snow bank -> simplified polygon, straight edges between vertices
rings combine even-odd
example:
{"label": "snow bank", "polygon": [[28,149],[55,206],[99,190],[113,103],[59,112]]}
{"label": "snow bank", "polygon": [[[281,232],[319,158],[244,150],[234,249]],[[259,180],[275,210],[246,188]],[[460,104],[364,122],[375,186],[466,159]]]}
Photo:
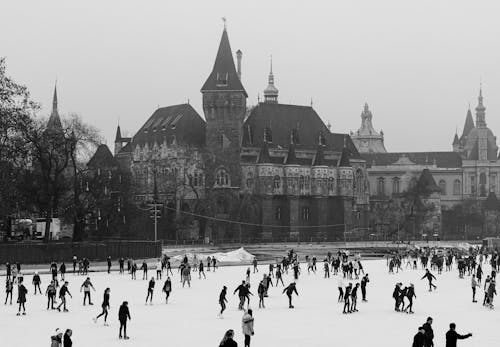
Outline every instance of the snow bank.
{"label": "snow bank", "polygon": [[184,260],[184,256],[187,256],[189,263],[198,262],[201,260],[205,260],[209,256],[216,259],[218,262],[223,263],[227,262],[234,263],[247,263],[252,261],[255,256],[248,252],[242,247],[236,250],[228,252],[219,252],[210,254],[192,253],[189,252],[184,255],[179,255],[172,257],[172,259],[180,261]]}

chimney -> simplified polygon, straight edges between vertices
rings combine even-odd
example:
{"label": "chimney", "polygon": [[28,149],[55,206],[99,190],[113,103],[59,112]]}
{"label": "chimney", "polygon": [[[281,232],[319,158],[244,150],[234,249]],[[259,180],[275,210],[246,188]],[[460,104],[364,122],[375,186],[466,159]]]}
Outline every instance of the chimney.
{"label": "chimney", "polygon": [[241,81],[241,68],[242,52],[243,51],[239,50],[236,52],[237,58],[237,71],[238,77]]}

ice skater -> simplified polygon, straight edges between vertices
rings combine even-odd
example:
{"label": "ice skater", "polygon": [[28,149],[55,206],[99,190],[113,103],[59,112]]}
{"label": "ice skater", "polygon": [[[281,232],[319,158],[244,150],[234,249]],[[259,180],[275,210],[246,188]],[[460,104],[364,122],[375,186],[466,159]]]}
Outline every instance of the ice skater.
{"label": "ice skater", "polygon": [[260,281],[257,292],[258,292],[259,302],[259,308],[265,308],[264,301],[264,297],[265,291],[266,289],[263,281]]}
{"label": "ice skater", "polygon": [[424,342],[424,346],[427,347],[434,347],[433,338],[434,340],[434,335],[432,327],[433,319],[430,317],[428,317],[426,321],[427,322],[423,324],[423,328],[425,332],[424,335],[425,337]]}
{"label": "ice skater", "polygon": [[422,280],[426,278],[427,278],[429,285],[429,291],[432,291],[432,288],[437,289],[437,286],[432,283],[433,280],[436,280],[436,278],[427,268],[425,275],[420,279]]}
{"label": "ice skater", "polygon": [[354,287],[351,292],[351,305],[350,312],[358,312],[357,307],[357,291],[360,285],[361,284],[357,283],[356,284]]}
{"label": "ice skater", "polygon": [[162,272],[163,268],[162,267],[162,263],[160,259],[159,258],[156,267],[156,280],[161,280],[162,278]]}
{"label": "ice skater", "polygon": [[406,308],[404,308],[404,302],[403,305],[403,309],[405,313],[413,314],[414,312],[412,311],[413,303],[413,298],[417,299],[416,298],[416,294],[415,293],[414,286],[411,282],[410,285],[407,289],[405,294],[409,302]]}
{"label": "ice skater", "polygon": [[92,320],[96,323],[98,319],[102,316],[104,316],[104,326],[108,326],[107,322],[108,312],[110,308],[110,301],[109,303],[110,297],[110,288],[106,288],[103,295],[103,301],[101,306],[102,308],[102,312]]}
{"label": "ice skater", "polygon": [[150,305],[154,304],[152,302],[154,290],[155,285],[155,281],[154,277],[151,277],[151,279],[149,282],[147,291],[147,295],[145,304],[147,305],[149,298],[149,303]]}
{"label": "ice skater", "polygon": [[258,271],[258,263],[256,257],[254,257],[252,262],[253,266],[253,273],[259,272]]}
{"label": "ice skater", "polygon": [[112,261],[110,256],[108,256],[107,259],[107,273],[109,274],[111,273]]}
{"label": "ice skater", "polygon": [[187,266],[184,267],[181,272],[182,276],[182,285],[183,289],[186,283],[188,284],[188,287],[190,287],[191,275],[191,268],[188,263]]}
{"label": "ice skater", "polygon": [[323,267],[324,265],[324,278],[330,278],[330,273],[329,264],[326,258],[324,261]]}
{"label": "ice skater", "polygon": [[54,306],[56,295],[56,286],[54,281],[53,279],[47,287],[45,294],[47,297],[47,310],[51,309],[55,309]]}
{"label": "ice skater", "polygon": [[166,296],[166,302],[168,305],[168,301],[171,291],[172,293],[172,284],[171,280],[169,276],[167,276],[167,278],[162,289]]}
{"label": "ice skater", "polygon": [[418,330],[418,331],[415,335],[413,340],[412,347],[424,347],[425,341],[425,331],[423,327],[419,327]]}
{"label": "ice skater", "polygon": [[204,270],[204,265],[202,260],[200,260],[198,268],[199,278],[200,279],[201,279],[201,275],[203,275],[204,279],[206,279],[206,276]]}
{"label": "ice skater", "polygon": [[95,289],[92,284],[89,277],[87,277],[85,281],[82,284],[80,290],[80,292],[84,291],[83,307],[86,303],[86,300],[88,297],[89,305],[93,305],[92,301],[91,300],[91,288],[95,293]]}
{"label": "ice skater", "polygon": [[277,267],[276,273],[275,278],[276,276],[276,287],[277,287],[279,282],[281,281],[283,287],[284,287],[284,283],[282,277],[282,272],[281,267]]}
{"label": "ice skater", "polygon": [[6,305],[9,298],[10,296],[10,305],[12,305],[12,300],[13,286],[13,282],[10,278],[10,276],[9,275],[6,279],[5,287],[6,295],[5,301],[4,305]]}
{"label": "ice skater", "polygon": [[66,280],[63,285],[61,287],[59,291],[59,297],[61,300],[60,304],[58,305],[57,309],[60,313],[61,310],[60,309],[62,305],[63,307],[64,312],[68,312],[66,305],[66,294],[68,294],[72,299],[72,296],[68,288],[68,283]]}
{"label": "ice skater", "polygon": [[141,268],[143,271],[143,278],[141,279],[146,280],[147,280],[148,276],[148,265],[145,260],[144,260],[141,266]]}
{"label": "ice skater", "polygon": [[[128,306],[128,302],[124,301],[120,307],[119,309],[119,313],[118,315],[120,324],[119,335],[119,339],[123,339],[128,340],[129,338],[127,335],[127,320],[131,320],[130,312]],[[122,329],[123,331],[123,337],[122,334]]]}
{"label": "ice skater", "polygon": [[480,287],[479,283],[478,283],[474,274],[473,274],[471,278],[472,297],[472,302],[475,303],[477,302],[476,298],[475,300],[476,292],[477,287]]}
{"label": "ice skater", "polygon": [[124,265],[125,261],[123,257],[122,256],[119,260],[119,274],[122,275],[124,274]]}
{"label": "ice skater", "polygon": [[350,309],[350,302],[352,287],[352,283],[348,283],[350,284],[345,288],[344,299],[344,303],[343,314],[349,313],[353,312]]}
{"label": "ice skater", "polygon": [[242,329],[244,336],[244,347],[250,347],[251,336],[255,335],[254,334],[254,328],[253,330],[254,322],[253,313],[251,309],[248,309],[245,313],[242,318]]}
{"label": "ice skater", "polygon": [[338,302],[342,302],[344,297],[344,292],[343,288],[344,284],[343,278],[340,276],[339,275],[338,282],[338,289],[339,293],[338,298]]}
{"label": "ice skater", "polygon": [[287,296],[289,301],[289,308],[294,308],[294,306],[292,304],[292,293],[293,295],[294,291],[297,296],[299,295],[296,288],[296,284],[295,282],[291,282],[286,288],[285,287],[282,293],[286,293]]}
{"label": "ice skater", "polygon": [[237,347],[237,343],[233,340],[234,335],[234,331],[231,329],[227,331],[226,332],[224,336],[219,345],[219,347]]}
{"label": "ice skater", "polygon": [[446,333],[446,347],[456,347],[457,345],[457,340],[460,339],[466,339],[472,336],[472,332],[465,335],[461,335],[459,334],[455,331],[456,327],[456,323],[450,323],[449,328],[450,326],[450,330]]}
{"label": "ice skater", "polygon": [[22,314],[22,315],[26,315],[26,310],[25,306],[26,300],[26,295],[28,292],[28,291],[22,282],[24,281],[20,280],[18,286],[18,297],[17,301],[19,305],[17,316],[21,315],[21,307],[23,311]]}
{"label": "ice skater", "polygon": [[228,301],[226,297],[227,291],[227,287],[225,286],[223,286],[223,288],[220,293],[219,298],[219,304],[221,308],[221,309],[218,315],[219,318],[223,318],[223,313],[226,308],[226,304]]}
{"label": "ice skater", "polygon": [[39,272],[35,272],[35,273],[33,276],[32,283],[34,287],[34,295],[38,294],[37,293],[37,288],[40,295],[41,293],[41,288],[40,290],[41,281],[40,277],[38,273]]}
{"label": "ice skater", "polygon": [[364,302],[368,301],[366,299],[366,289],[367,283],[371,282],[369,280],[368,274],[365,274],[362,278],[361,283],[362,301]]}

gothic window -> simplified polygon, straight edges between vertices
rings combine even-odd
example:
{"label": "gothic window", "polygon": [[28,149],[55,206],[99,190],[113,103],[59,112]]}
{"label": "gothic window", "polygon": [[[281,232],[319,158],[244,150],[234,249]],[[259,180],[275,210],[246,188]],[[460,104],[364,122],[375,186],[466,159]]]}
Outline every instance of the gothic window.
{"label": "gothic window", "polygon": [[254,182],[253,178],[253,174],[252,172],[248,172],[247,175],[246,184],[247,188],[252,188],[253,186],[253,182]]}
{"label": "gothic window", "polygon": [[455,179],[453,185],[453,194],[456,195],[460,195],[462,194],[462,190],[461,183],[459,179]]}
{"label": "gothic window", "polygon": [[281,180],[280,176],[276,175],[275,177],[274,175],[273,185],[275,189],[279,189],[281,184]]}
{"label": "gothic window", "polygon": [[299,189],[302,190],[304,189],[305,181],[305,179],[303,175],[302,174],[299,178]]}
{"label": "gothic window", "polygon": [[275,219],[279,221],[280,219],[281,221],[281,207],[277,207],[275,211]]}
{"label": "gothic window", "polygon": [[310,187],[310,176],[306,176],[305,179],[305,189],[309,189]]}
{"label": "gothic window", "polygon": [[480,190],[480,195],[481,197],[485,197],[486,195],[486,175],[485,173],[481,173],[479,178]]}
{"label": "gothic window", "polygon": [[476,179],[475,175],[471,175],[470,178],[470,191],[472,195],[475,195],[477,193],[476,186]]}
{"label": "gothic window", "polygon": [[333,191],[335,187],[334,186],[334,179],[333,177],[329,177],[328,180],[328,189],[331,193]]}
{"label": "gothic window", "polygon": [[230,186],[230,178],[228,172],[224,169],[218,169],[216,173],[216,186],[222,187],[226,187]]}
{"label": "gothic window", "polygon": [[309,221],[310,217],[310,208],[308,207],[303,207],[301,213],[301,219],[304,221]]}
{"label": "gothic window", "polygon": [[440,180],[438,184],[438,185],[440,189],[441,195],[445,195],[447,194],[446,189],[446,181],[444,180]]}
{"label": "gothic window", "polygon": [[496,185],[497,175],[495,174],[490,174],[489,182],[490,186],[490,192],[492,192],[496,193]]}
{"label": "gothic window", "polygon": [[381,196],[385,196],[385,179],[382,177],[381,177],[377,179],[377,195]]}
{"label": "gothic window", "polygon": [[394,177],[392,180],[392,193],[395,194],[399,194],[400,192],[400,178],[398,177]]}
{"label": "gothic window", "polygon": [[361,194],[363,193],[363,173],[361,169],[357,169],[355,174],[355,178],[353,181],[353,188],[354,188],[356,193]]}

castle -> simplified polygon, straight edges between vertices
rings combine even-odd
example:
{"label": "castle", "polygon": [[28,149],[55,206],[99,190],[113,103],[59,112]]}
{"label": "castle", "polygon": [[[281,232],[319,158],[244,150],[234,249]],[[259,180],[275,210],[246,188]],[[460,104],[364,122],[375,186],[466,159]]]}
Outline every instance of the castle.
{"label": "castle", "polygon": [[247,93],[241,81],[242,51],[236,51],[237,66],[235,66],[226,28],[224,28],[213,68],[201,89],[204,119],[189,103],[158,108],[132,138],[123,138],[118,126],[115,140],[114,157],[121,167],[132,174],[134,200],[139,204],[154,200],[162,202],[168,211],[175,211],[177,217],[192,216],[191,225],[183,229],[179,238],[218,240],[342,240],[345,231],[366,226],[368,222],[369,200],[369,184],[365,162],[349,135],[332,132],[312,107],[279,103],[279,92],[275,85],[272,62],[263,101],[252,107],[247,106]]}

